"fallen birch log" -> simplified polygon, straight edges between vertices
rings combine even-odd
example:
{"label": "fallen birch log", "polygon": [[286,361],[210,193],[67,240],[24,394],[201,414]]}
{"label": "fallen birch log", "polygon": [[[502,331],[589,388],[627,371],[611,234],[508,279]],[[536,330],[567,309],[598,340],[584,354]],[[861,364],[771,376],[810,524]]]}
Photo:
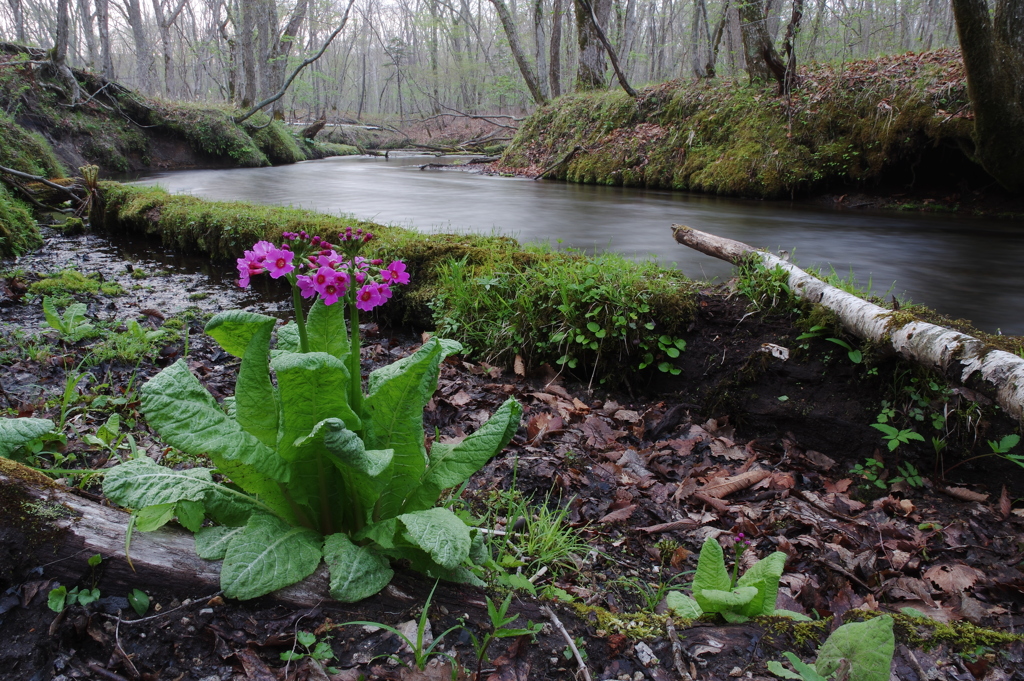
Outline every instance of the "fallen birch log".
{"label": "fallen birch log", "polygon": [[992,397],[997,404],[1018,421],[1024,417],[1024,359],[1011,353],[993,348],[977,338],[942,326],[920,321],[902,322],[898,312],[886,309],[829,285],[792,264],[770,253],[757,250],[744,243],[720,237],[680,225],[673,225],[673,234],[677,242],[711,256],[737,264],[749,258],[757,258],[769,269],[780,267],[789,273],[788,284],[791,292],[798,298],[821,305],[836,314],[846,331],[857,337],[891,349],[906,359],[940,372],[948,378]]}

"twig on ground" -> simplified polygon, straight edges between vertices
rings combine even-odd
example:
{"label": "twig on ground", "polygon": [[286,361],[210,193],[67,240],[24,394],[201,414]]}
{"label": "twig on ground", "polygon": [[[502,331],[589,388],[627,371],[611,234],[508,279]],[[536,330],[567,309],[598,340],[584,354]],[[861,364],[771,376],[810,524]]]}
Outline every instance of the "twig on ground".
{"label": "twig on ground", "polygon": [[127,620],[123,619],[118,616],[110,616],[117,619],[119,623],[123,623],[126,625],[133,625],[159,618],[181,609],[194,606],[198,603],[209,600],[217,596],[221,595],[224,591],[219,591],[209,596],[192,599],[185,603],[183,603],[178,607],[163,611],[148,617],[132,620]]}
{"label": "twig on ground", "polygon": [[918,676],[920,681],[928,681],[928,677],[913,652],[906,645],[900,644],[899,649],[905,659],[909,662],[911,667]]}
{"label": "twig on ground", "polygon": [[121,622],[120,618],[119,618],[115,627],[115,650],[125,663],[130,676],[134,679],[140,679],[141,676],[131,659],[131,657],[126,653],[121,645],[119,637],[119,629]]}
{"label": "twig on ground", "polygon": [[592,681],[589,671],[573,639],[552,609],[545,605],[541,607],[541,611],[547,615],[555,627],[563,637],[574,656],[585,681]]}
{"label": "twig on ground", "polygon": [[100,676],[113,681],[128,681],[126,678],[116,673],[106,669],[95,662],[88,662],[86,666],[92,671]]}
{"label": "twig on ground", "polygon": [[666,622],[666,627],[671,644],[675,668],[682,681],[694,681],[686,666],[684,659],[684,652],[672,620],[668,619]]}

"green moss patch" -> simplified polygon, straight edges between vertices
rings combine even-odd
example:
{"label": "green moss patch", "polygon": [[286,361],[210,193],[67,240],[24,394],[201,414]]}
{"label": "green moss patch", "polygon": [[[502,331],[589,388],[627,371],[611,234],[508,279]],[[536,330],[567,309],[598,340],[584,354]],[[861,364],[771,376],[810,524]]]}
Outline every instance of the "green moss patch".
{"label": "green moss patch", "polygon": [[841,68],[814,64],[802,71],[802,84],[790,99],[777,96],[773,89],[726,81],[697,82],[672,81],[645,89],[637,101],[620,91],[569,95],[537,111],[522,126],[500,162],[505,169],[540,172],[580,148],[572,158],[553,170],[549,176],[584,183],[655,187],[767,198],[802,195],[840,183],[864,184],[878,179],[896,164],[917,158],[928,148],[971,138],[972,124],[962,113],[969,108],[963,67],[957,51],[945,50],[919,55],[902,55],[848,64]]}
{"label": "green moss patch", "polygon": [[15,256],[23,254],[42,245],[42,241],[28,205],[10,195],[6,188],[0,183],[0,256]]}

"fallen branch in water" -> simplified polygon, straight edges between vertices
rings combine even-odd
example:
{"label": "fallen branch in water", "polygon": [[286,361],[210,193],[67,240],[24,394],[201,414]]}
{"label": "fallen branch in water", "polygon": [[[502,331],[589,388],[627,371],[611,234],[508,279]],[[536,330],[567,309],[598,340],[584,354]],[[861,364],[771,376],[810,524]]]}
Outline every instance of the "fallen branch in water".
{"label": "fallen branch in water", "polygon": [[1024,418],[1024,359],[1011,353],[993,348],[977,338],[942,326],[915,320],[904,323],[898,311],[886,309],[832,286],[773,254],[757,250],[744,243],[720,237],[680,225],[673,225],[673,234],[677,242],[711,256],[737,264],[752,258],[759,259],[768,269],[781,268],[789,273],[788,286],[794,296],[822,306],[836,314],[846,331],[859,338],[891,349],[903,357],[942,374],[961,384],[971,383],[971,387],[988,395],[1011,416],[1019,420]]}

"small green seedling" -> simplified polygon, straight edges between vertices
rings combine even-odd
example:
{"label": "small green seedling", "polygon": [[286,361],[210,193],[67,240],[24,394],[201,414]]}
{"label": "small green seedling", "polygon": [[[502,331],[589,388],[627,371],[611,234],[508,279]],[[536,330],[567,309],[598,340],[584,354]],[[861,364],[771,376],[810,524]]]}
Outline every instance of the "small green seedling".
{"label": "small green seedling", "polygon": [[801,679],[805,681],[824,681],[841,678],[853,681],[889,681],[895,645],[892,616],[885,615],[867,621],[845,624],[836,629],[820,648],[814,666],[803,663],[792,652],[783,653],[797,671],[790,671],[777,661],[770,661],[766,664],[770,672],[784,679]]}
{"label": "small green seedling", "polygon": [[[574,640],[574,644],[580,656],[580,659],[584,660],[584,661],[588,659],[588,655],[584,647],[585,641],[582,637],[578,637]],[[570,646],[567,645],[563,651],[563,657],[567,660],[573,660],[574,654]]]}
{"label": "small green seedling", "polygon": [[507,616],[507,611],[510,606],[513,594],[509,593],[499,607],[490,598],[486,596],[487,609],[492,629],[480,638],[467,629],[472,641],[477,661],[476,679],[480,678],[482,665],[486,657],[489,646],[496,639],[528,635],[534,638],[543,629],[543,625],[528,622],[525,628],[508,628],[520,615]]}
{"label": "small green seedling", "polygon": [[87,305],[83,303],[74,303],[68,306],[63,313],[59,313],[49,296],[43,298],[43,310],[48,325],[59,333],[63,339],[69,342],[76,342],[94,333],[95,327],[85,316]]}
{"label": "small green seedling", "polygon": [[154,342],[167,334],[169,330],[161,329],[156,329],[148,330],[143,328],[136,320],[131,320],[127,326],[127,332],[136,339],[147,343]]}
{"label": "small green seedling", "polygon": [[881,477],[884,468],[884,464],[876,459],[872,458],[867,458],[863,464],[856,464],[851,470],[852,473],[863,478],[877,487],[882,489],[886,489],[886,483]]}
{"label": "small green seedling", "polygon": [[916,489],[924,487],[924,480],[914,465],[908,463],[898,465],[899,476],[890,481],[893,483],[904,481],[911,487]]}
{"label": "small green seedling", "polygon": [[[69,591],[64,585],[50,590],[47,603],[48,607],[55,612],[62,612],[65,608],[76,604],[86,606],[100,599],[100,590],[94,587],[83,589],[76,587]],[[102,555],[95,554],[87,560],[89,566],[94,569],[102,562]]]}
{"label": "small green seedling", "polygon": [[870,425],[883,433],[883,439],[887,441],[889,451],[894,451],[902,444],[908,444],[912,440],[924,442],[924,437],[911,429],[899,429],[884,423],[876,423]]}
{"label": "small green seedling", "polygon": [[141,617],[148,611],[151,602],[149,596],[141,590],[136,588],[134,589],[128,594],[127,599],[135,612]]}
{"label": "small green seedling", "polygon": [[861,350],[853,348],[848,342],[838,338],[829,338],[825,339],[840,346],[847,350],[849,359],[855,364],[859,364],[863,362],[863,354]]}
{"label": "small green seedling", "polygon": [[998,454],[1006,454],[1019,444],[1020,440],[1020,436],[1016,434],[1010,434],[998,441],[988,440],[988,444],[993,453]]}
{"label": "small green seedling", "polygon": [[[280,659],[287,662],[298,661],[308,657],[318,662],[322,662],[335,658],[335,654],[328,641],[324,640],[317,640],[317,636],[313,633],[305,631],[298,631],[295,637],[296,644],[304,650],[300,652],[294,648],[280,653]],[[336,674],[340,671],[332,667],[326,667],[327,673]]]}

